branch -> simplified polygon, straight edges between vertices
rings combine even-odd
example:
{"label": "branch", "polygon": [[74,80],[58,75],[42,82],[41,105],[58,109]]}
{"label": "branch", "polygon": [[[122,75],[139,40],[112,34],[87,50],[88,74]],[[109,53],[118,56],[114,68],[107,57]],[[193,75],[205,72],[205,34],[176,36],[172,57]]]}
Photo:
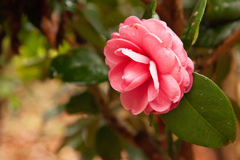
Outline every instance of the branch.
{"label": "branch", "polygon": [[157,4],[156,12],[157,12],[160,17],[161,20],[165,21],[170,28],[180,37],[182,34],[185,26],[185,22],[183,14],[182,0],[165,0],[162,2]]}
{"label": "branch", "polygon": [[207,68],[218,59],[219,56],[223,54],[227,51],[232,48],[234,44],[240,40],[240,28],[239,28],[218,47],[217,48],[212,54],[212,56],[207,60],[203,66],[203,69],[206,69]]}
{"label": "branch", "polygon": [[102,96],[104,95],[100,89],[99,90],[98,86],[92,86],[91,89],[96,99],[97,105],[98,103],[99,108],[102,113],[104,117],[113,128],[114,130],[120,134],[120,135],[131,143],[139,147],[145,154],[150,160],[171,160],[167,157],[164,157],[159,149],[159,147],[155,140],[147,134],[148,133],[143,131],[136,134],[133,134],[122,125],[120,123],[116,117],[116,116],[112,114],[108,100],[104,97]]}

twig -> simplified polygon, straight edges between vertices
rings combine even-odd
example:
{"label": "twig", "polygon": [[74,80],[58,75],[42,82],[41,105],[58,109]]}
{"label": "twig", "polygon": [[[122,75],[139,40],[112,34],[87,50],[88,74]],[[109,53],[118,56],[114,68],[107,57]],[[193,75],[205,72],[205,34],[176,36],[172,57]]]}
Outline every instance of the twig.
{"label": "twig", "polygon": [[232,48],[234,44],[240,40],[240,28],[239,28],[218,47],[217,48],[212,54],[212,56],[207,60],[203,66],[203,69],[206,69],[207,68],[218,59],[219,56],[223,54],[227,51]]}
{"label": "twig", "polygon": [[112,114],[109,104],[109,103],[106,98],[103,97],[103,93],[102,92],[98,87],[99,86],[92,86],[91,89],[95,97],[99,107],[105,119],[106,119],[116,132],[118,132],[120,135],[131,143],[137,146],[142,149],[142,150],[150,160],[171,160],[167,157],[164,157],[159,149],[159,147],[155,140],[151,137],[145,132],[143,131],[136,134],[134,134],[129,131],[122,125],[120,123],[116,117],[116,116]]}

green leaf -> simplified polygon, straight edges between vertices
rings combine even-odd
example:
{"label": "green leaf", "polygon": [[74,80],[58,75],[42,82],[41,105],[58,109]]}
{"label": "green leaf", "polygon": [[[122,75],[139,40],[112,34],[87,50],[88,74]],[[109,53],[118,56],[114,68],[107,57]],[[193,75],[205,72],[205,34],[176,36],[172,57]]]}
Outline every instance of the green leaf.
{"label": "green leaf", "polygon": [[201,20],[205,10],[207,0],[198,0],[198,1],[195,7],[191,17],[190,18],[188,23],[181,37],[182,42],[183,40],[185,50],[188,50],[191,46],[197,37],[196,37],[199,27]]}
{"label": "green leaf", "polygon": [[96,150],[99,155],[104,159],[109,160],[116,159],[120,159],[121,157],[120,153],[121,151],[121,146],[119,138],[117,136],[113,130],[108,126],[104,126],[97,132],[96,137]]}
{"label": "green leaf", "polygon": [[236,20],[240,18],[240,9],[239,11],[240,5],[240,1],[238,0],[208,0],[208,6],[209,6],[207,10],[207,15],[206,13],[209,22],[212,23],[218,23],[227,21],[231,21]]}
{"label": "green leaf", "polygon": [[131,160],[147,160],[147,159],[143,152],[138,148],[135,148],[137,147],[131,145],[130,143],[126,142],[124,145],[127,152],[128,152],[129,158]]}
{"label": "green leaf", "polygon": [[235,114],[238,121],[240,124],[240,107],[237,102],[231,99],[230,101],[231,101]]}
{"label": "green leaf", "polygon": [[65,112],[65,105],[59,105],[59,106],[52,109],[48,111],[44,114],[43,121],[45,122],[56,116],[57,116],[63,112],[64,110]]}
{"label": "green leaf", "polygon": [[161,115],[161,117],[166,126],[177,136],[181,139],[190,143],[191,143],[207,147],[221,147],[230,143],[234,142],[236,135],[236,122],[234,113],[230,103],[228,99],[224,94],[218,87],[218,86],[209,79],[194,72],[193,77],[193,84],[192,88],[189,93],[185,94],[177,108],[173,110],[166,114]]}
{"label": "green leaf", "polygon": [[80,113],[85,113],[94,114],[98,113],[98,108],[95,102],[95,100],[93,96],[90,92],[85,92],[78,94],[71,97],[70,101],[66,106],[66,111],[71,114]]}
{"label": "green leaf", "polygon": [[98,55],[94,52],[86,48],[79,48],[71,51],[71,53],[65,55],[61,55],[55,58],[52,62],[50,68],[50,76],[53,77],[60,77],[63,81],[68,82],[74,83],[78,85],[91,85],[100,83],[108,80],[108,69],[107,67]]}
{"label": "green leaf", "polygon": [[234,21],[236,22],[232,22],[219,25],[213,27],[205,26],[201,26],[199,31],[199,35],[197,40],[195,44],[195,46],[200,47],[215,47],[222,43],[225,39],[232,35],[240,26],[240,21]]}
{"label": "green leaf", "polygon": [[110,39],[110,35],[107,31],[102,24],[101,19],[101,12],[96,5],[92,4],[88,4],[86,9],[83,10],[83,12],[86,18],[92,26],[96,31],[104,36],[108,39]]}
{"label": "green leaf", "polygon": [[157,2],[156,0],[152,0],[151,2],[146,9],[142,18],[143,19],[148,19],[153,18],[153,17],[155,13]]}

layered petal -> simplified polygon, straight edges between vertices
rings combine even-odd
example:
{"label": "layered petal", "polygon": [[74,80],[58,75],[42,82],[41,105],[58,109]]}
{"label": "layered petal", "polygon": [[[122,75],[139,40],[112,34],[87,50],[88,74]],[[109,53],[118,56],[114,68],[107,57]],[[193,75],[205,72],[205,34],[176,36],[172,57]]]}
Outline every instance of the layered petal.
{"label": "layered petal", "polygon": [[129,17],[124,21],[125,22],[120,24],[120,28],[125,25],[131,25],[136,23],[141,24],[142,23],[140,19],[135,16],[131,16]]}
{"label": "layered petal", "polygon": [[126,92],[122,92],[120,96],[121,101],[124,108],[131,111],[134,115],[141,113],[147,107],[148,103],[148,98],[146,92],[147,94],[148,84],[150,82],[144,82],[146,83],[130,91]]}
{"label": "layered petal", "polygon": [[170,72],[176,63],[178,63],[175,57],[175,55],[170,48],[166,48],[163,44],[161,40],[156,36],[150,33],[148,33],[144,35],[143,40],[144,45],[143,46],[144,50],[149,57],[155,62],[158,70],[161,74],[164,74]]}
{"label": "layered petal", "polygon": [[171,101],[175,102],[174,103],[178,101],[180,97],[181,93],[181,91],[179,85],[175,79],[170,75],[160,75],[159,77],[160,87]]}
{"label": "layered petal", "polygon": [[137,24],[128,25],[120,27],[119,32],[121,38],[128,40],[132,42],[141,48],[142,48],[143,42],[143,38],[144,34],[149,33],[149,32],[143,25],[139,24],[135,23]]}
{"label": "layered petal", "polygon": [[160,113],[167,113],[170,109],[171,104],[171,100],[166,96],[165,92],[161,89],[160,88],[158,96],[153,100],[154,101],[149,102],[150,107],[155,111],[159,112]]}
{"label": "layered petal", "polygon": [[117,64],[129,59],[125,56],[122,56],[116,55],[115,51],[119,49],[120,48],[126,48],[131,50],[137,53],[143,54],[143,51],[138,46],[131,42],[127,40],[119,38],[115,38],[108,41],[104,49],[104,53],[108,62],[111,62],[113,64]]}
{"label": "layered petal", "polygon": [[156,20],[157,19],[149,19],[147,20],[143,20],[143,24],[151,33],[155,35],[160,39],[162,40],[163,44],[167,47],[171,47],[172,45],[172,36],[170,32],[168,30],[165,22]]}
{"label": "layered petal", "polygon": [[150,59],[147,57],[141,54],[140,54],[128,49],[122,49],[122,54],[129,57],[130,58],[136,62],[147,64],[151,63],[150,62]]}

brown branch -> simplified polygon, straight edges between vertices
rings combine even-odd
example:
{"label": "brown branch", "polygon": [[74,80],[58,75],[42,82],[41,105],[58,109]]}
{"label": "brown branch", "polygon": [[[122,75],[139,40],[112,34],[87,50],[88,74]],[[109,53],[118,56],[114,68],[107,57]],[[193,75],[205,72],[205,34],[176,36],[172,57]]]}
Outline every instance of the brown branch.
{"label": "brown branch", "polygon": [[170,28],[180,37],[182,34],[184,29],[185,23],[184,17],[183,14],[182,0],[165,0],[162,2],[157,4],[157,6],[156,11],[158,15],[159,15],[161,20],[165,21]]}
{"label": "brown branch", "polygon": [[212,54],[212,56],[207,60],[203,66],[203,69],[206,69],[207,68],[218,59],[218,57],[226,52],[233,47],[234,44],[240,40],[240,28],[239,28],[218,47],[217,48]]}
{"label": "brown branch", "polygon": [[145,154],[150,160],[171,160],[167,157],[163,156],[159,148],[159,146],[154,139],[145,132],[146,131],[139,132],[136,134],[131,133],[131,132],[124,127],[118,120],[115,115],[112,114],[109,103],[106,97],[103,97],[104,94],[102,92],[98,87],[99,86],[92,86],[91,89],[95,97],[99,107],[104,117],[113,128],[114,130],[120,134],[120,135],[131,143],[139,147]]}

